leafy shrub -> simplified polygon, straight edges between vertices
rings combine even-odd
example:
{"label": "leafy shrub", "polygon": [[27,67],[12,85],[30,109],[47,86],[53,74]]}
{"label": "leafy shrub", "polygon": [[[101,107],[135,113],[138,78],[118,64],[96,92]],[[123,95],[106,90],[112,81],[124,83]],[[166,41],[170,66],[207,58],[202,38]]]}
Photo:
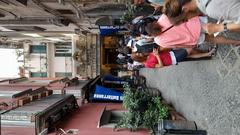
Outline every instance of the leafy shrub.
{"label": "leafy shrub", "polygon": [[123,106],[129,111],[124,114],[122,119],[121,119],[117,125],[117,128],[127,128],[131,130],[132,131],[136,131],[138,128],[145,127],[152,131],[154,131],[154,127],[156,123],[160,121],[162,119],[166,119],[168,116],[168,108],[161,103],[161,101],[160,97],[154,97],[150,95],[148,91],[143,89],[139,89],[135,90],[130,88],[129,85],[125,84],[124,89]]}
{"label": "leafy shrub", "polygon": [[126,22],[130,22],[135,16],[136,10],[136,6],[135,5],[127,4],[129,5],[125,5],[127,6],[127,10],[125,11],[123,15],[120,19],[122,23]]}

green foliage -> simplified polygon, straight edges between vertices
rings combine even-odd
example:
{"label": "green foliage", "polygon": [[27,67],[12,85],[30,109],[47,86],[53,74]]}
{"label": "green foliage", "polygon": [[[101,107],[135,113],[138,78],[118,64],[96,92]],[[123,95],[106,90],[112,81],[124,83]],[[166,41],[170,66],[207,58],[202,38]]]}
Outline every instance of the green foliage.
{"label": "green foliage", "polygon": [[127,11],[123,13],[125,14],[120,18],[121,22],[129,22],[134,18],[136,10],[136,6],[134,5],[128,4],[127,7]]}
{"label": "green foliage", "polygon": [[141,127],[145,127],[153,131],[154,127],[154,125],[162,119],[163,119],[167,118],[168,114],[168,108],[161,103],[161,101],[160,97],[154,97],[150,95],[148,91],[144,90],[135,90],[131,89],[127,84],[124,87],[124,91],[123,106],[128,110],[120,121],[117,126],[117,128],[127,128],[131,130],[131,131],[135,131],[139,128]]}
{"label": "green foliage", "polygon": [[143,118],[145,127],[146,127],[151,130],[153,131],[154,130],[154,126],[156,122],[158,122],[162,119],[163,119],[167,118],[168,114],[168,108],[160,103],[162,102],[161,101],[159,97],[153,97],[149,103],[148,105],[148,109],[144,112],[144,114]]}

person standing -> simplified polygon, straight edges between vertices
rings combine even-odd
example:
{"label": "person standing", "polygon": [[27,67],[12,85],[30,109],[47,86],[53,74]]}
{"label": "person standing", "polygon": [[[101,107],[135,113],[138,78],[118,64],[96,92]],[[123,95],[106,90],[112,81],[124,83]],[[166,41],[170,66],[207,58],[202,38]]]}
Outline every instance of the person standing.
{"label": "person standing", "polygon": [[240,29],[240,0],[188,0],[166,0],[164,6],[163,12],[167,15],[173,24],[177,25],[189,19],[190,18],[201,15],[206,15],[214,19],[218,20],[222,20],[225,22],[217,25],[214,25],[211,23],[206,24],[205,27],[207,33],[212,34],[218,31],[239,31]]}

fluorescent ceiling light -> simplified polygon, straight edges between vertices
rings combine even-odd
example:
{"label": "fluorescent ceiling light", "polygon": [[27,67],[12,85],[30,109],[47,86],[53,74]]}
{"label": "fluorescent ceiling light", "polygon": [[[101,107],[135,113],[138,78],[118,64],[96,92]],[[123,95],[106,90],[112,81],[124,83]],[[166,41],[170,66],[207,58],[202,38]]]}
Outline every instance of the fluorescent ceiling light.
{"label": "fluorescent ceiling light", "polygon": [[43,37],[41,35],[34,33],[26,33],[24,34],[23,35],[34,37],[38,38],[36,37]]}
{"label": "fluorescent ceiling light", "polygon": [[61,34],[68,37],[71,37],[77,34]]}
{"label": "fluorescent ceiling light", "polygon": [[5,28],[1,26],[0,27],[0,31],[15,31],[13,30],[12,30]]}
{"label": "fluorescent ceiling light", "polygon": [[57,38],[45,38],[45,39],[53,41],[64,41],[64,40]]}

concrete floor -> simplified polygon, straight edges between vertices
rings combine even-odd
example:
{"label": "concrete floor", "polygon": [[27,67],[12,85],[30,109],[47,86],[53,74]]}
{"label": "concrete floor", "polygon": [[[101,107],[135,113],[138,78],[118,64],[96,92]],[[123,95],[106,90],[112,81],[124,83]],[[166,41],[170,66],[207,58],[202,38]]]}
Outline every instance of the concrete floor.
{"label": "concrete floor", "polygon": [[[181,63],[176,66],[166,67],[162,69],[142,69],[141,74],[147,76],[147,82],[149,86],[157,88],[161,91],[164,98],[175,106],[178,111],[184,115],[187,119],[195,121],[200,129],[208,130],[208,135],[240,135],[240,47],[222,45],[219,46],[217,56],[210,60],[198,61],[190,61]],[[233,38],[240,39],[240,33],[238,34],[231,34],[225,35]]]}
{"label": "concrete floor", "polygon": [[[119,104],[113,103],[88,103],[90,104],[85,104],[82,106],[77,110],[69,115],[69,117],[66,117],[65,121],[62,121],[59,125],[58,127],[63,129],[66,131],[70,129],[74,129],[79,130],[79,133],[76,135],[147,135],[150,133],[145,129],[140,129],[136,132],[131,132],[127,129],[121,129],[118,131],[114,131],[113,128],[106,128],[102,127],[98,128],[98,123],[100,119],[104,107],[106,107],[107,110],[123,110],[122,105],[120,102]],[[48,135],[55,135],[55,133],[52,133]]]}

